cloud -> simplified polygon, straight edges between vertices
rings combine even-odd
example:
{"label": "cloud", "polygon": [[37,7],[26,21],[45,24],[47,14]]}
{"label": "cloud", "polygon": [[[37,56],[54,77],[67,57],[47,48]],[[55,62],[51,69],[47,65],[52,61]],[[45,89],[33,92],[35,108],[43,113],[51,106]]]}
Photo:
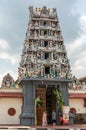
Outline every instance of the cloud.
{"label": "cloud", "polygon": [[[86,59],[84,55],[84,57],[80,56],[80,58],[76,60],[73,66],[73,70],[74,74],[78,77],[86,77]],[[86,56],[86,51],[85,54]]]}
{"label": "cloud", "polygon": [[80,20],[81,28],[82,32],[86,33],[86,15],[82,15],[80,18]]}
{"label": "cloud", "polygon": [[11,50],[13,49],[9,46],[9,44],[6,40],[2,39],[0,39],[0,59],[7,60],[8,60],[12,63],[10,64],[16,64],[18,61],[18,55],[16,54],[12,54]]}
{"label": "cloud", "polygon": [[86,76],[86,15],[81,15],[81,17],[79,19],[80,29],[78,33],[79,33],[79,36],[74,40],[69,43],[71,44],[68,44],[66,48],[67,48],[68,54],[71,60],[71,64],[72,68],[73,71],[76,76],[81,77]]}
{"label": "cloud", "polygon": [[5,49],[9,49],[9,45],[7,41],[6,40],[0,39],[0,49],[7,50]]}
{"label": "cloud", "polygon": [[0,59],[7,60],[8,60],[12,63],[10,64],[16,64],[18,61],[18,56],[16,55],[12,55],[9,53],[5,52],[1,52],[0,55]]}

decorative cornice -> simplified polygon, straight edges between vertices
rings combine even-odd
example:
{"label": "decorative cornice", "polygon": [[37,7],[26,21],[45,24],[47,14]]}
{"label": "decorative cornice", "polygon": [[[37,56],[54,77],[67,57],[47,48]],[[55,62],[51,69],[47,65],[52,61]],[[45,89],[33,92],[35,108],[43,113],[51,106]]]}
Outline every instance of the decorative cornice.
{"label": "decorative cornice", "polygon": [[0,98],[23,98],[23,94],[21,93],[16,93],[18,92],[14,93],[10,92],[11,93],[5,92],[0,92]]}
{"label": "decorative cornice", "polygon": [[75,98],[73,99],[78,98],[86,98],[86,94],[69,94],[69,98]]}

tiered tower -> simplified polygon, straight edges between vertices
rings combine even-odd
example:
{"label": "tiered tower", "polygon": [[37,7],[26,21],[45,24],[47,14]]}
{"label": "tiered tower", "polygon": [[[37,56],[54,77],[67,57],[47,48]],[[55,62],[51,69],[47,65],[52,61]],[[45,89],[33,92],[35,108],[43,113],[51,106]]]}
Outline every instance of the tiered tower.
{"label": "tiered tower", "polygon": [[[56,11],[57,10],[53,8],[50,12],[50,9],[46,8],[45,6],[42,8],[38,8],[34,9],[31,5],[29,8],[30,14],[28,26],[26,33],[26,36],[23,47],[19,69],[19,79],[20,83],[23,88],[23,95],[24,97],[22,111],[20,118],[20,121],[21,125],[34,125],[35,123],[36,118],[37,120],[37,124],[40,125],[42,124],[42,115],[43,111],[47,111],[48,116],[48,123],[51,123],[51,114],[53,109],[57,110],[58,106],[56,106],[56,100],[54,96],[53,95],[53,91],[59,88],[62,92],[64,100],[64,104],[67,105],[69,104],[68,99],[68,83],[70,82],[71,78],[71,72],[69,62],[64,44],[63,38],[61,32],[57,15]],[[43,102],[43,108],[39,109],[40,108],[36,108],[36,113],[34,113],[35,105],[35,99],[40,96]],[[58,115],[58,110],[57,113]]]}
{"label": "tiered tower", "polygon": [[29,7],[30,13],[30,17],[27,30],[26,33],[26,37],[23,48],[21,58],[19,70],[19,78],[23,77],[36,78],[42,78],[40,77],[47,79],[45,78],[54,79],[52,78],[61,79],[70,79],[71,74],[70,71],[70,67],[69,62],[64,44],[63,38],[61,32],[57,15],[56,10],[57,9],[52,9],[52,11],[51,11],[45,7],[41,8],[43,9],[37,8],[34,11],[33,7]]}

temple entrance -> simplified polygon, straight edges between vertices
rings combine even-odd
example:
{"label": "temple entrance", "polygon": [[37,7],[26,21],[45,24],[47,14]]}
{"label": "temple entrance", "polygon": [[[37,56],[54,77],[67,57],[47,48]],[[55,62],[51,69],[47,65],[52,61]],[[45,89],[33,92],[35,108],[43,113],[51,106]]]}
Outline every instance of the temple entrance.
{"label": "temple entrance", "polygon": [[46,104],[47,114],[47,118],[48,124],[52,124],[52,111],[55,110],[56,110],[56,98],[53,91],[55,90],[55,86],[51,85],[47,87],[46,94]]}
{"label": "temple entrance", "polygon": [[47,112],[47,120],[48,124],[52,124],[52,111],[55,110],[56,110],[56,98],[53,92],[55,90],[55,86],[51,85],[49,85],[46,89],[46,86],[41,86],[36,88],[36,97],[40,96],[43,102],[43,106],[41,107],[36,107],[36,113],[37,121],[37,125],[42,125],[42,116],[43,112]]}

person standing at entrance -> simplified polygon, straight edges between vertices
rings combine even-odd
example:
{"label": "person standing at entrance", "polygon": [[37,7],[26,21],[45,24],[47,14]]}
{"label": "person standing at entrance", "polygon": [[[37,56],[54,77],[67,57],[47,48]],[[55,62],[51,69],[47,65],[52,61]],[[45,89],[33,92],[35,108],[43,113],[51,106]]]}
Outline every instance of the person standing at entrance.
{"label": "person standing at entrance", "polygon": [[56,125],[56,113],[54,109],[52,112],[52,121],[53,125]]}
{"label": "person standing at entrance", "polygon": [[47,125],[47,113],[45,112],[43,112],[42,121],[42,125],[45,126]]}

